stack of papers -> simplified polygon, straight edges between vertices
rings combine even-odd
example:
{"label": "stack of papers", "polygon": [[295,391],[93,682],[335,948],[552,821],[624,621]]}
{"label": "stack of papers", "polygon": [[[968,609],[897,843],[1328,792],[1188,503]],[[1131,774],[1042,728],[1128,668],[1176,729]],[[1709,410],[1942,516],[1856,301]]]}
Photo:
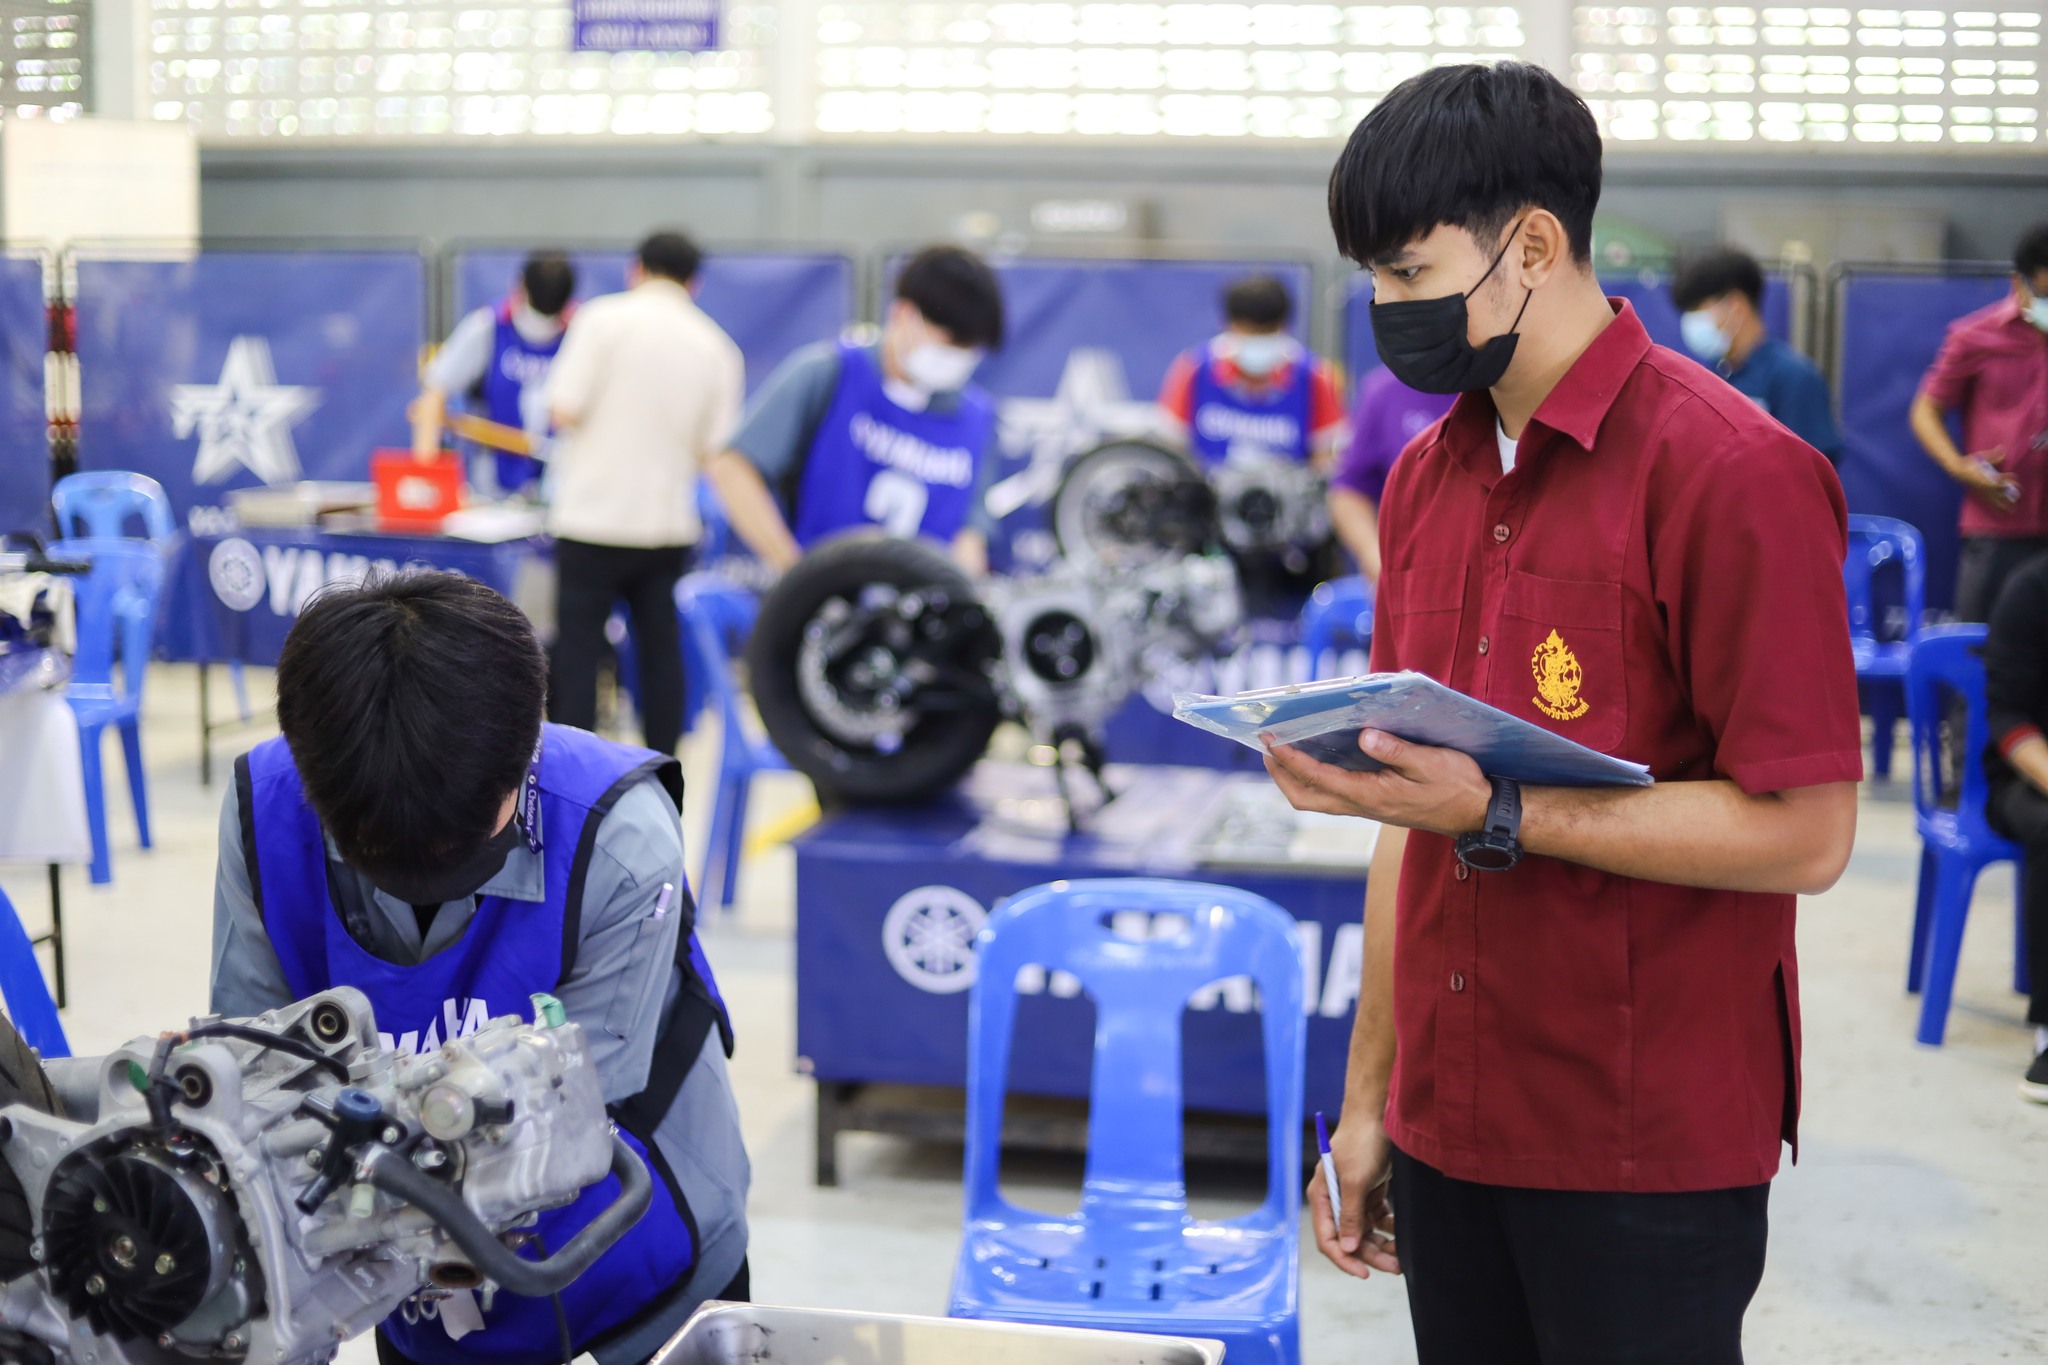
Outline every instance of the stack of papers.
{"label": "stack of papers", "polygon": [[1360,731],[1371,728],[1414,743],[1457,750],[1472,757],[1484,773],[1532,785],[1576,786],[1649,785],[1653,780],[1646,766],[1605,755],[1446,687],[1421,674],[1404,672],[1361,676],[1250,691],[1227,697],[1180,692],[1174,696],[1176,719],[1263,751],[1262,734],[1270,734],[1276,744],[1294,745],[1319,760],[1354,771],[1373,771],[1383,766],[1357,748]]}

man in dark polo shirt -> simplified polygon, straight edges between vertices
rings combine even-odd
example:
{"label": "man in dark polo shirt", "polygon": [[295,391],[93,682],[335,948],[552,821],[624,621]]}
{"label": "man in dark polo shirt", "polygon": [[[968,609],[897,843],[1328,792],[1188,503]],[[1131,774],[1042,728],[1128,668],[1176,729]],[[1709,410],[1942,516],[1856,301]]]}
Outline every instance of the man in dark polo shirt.
{"label": "man in dark polo shirt", "polygon": [[1492,783],[1469,757],[1367,731],[1360,746],[1386,768],[1358,774],[1277,747],[1267,766],[1295,806],[1384,821],[1366,899],[1364,968],[1336,1158],[1344,1223],[1337,1227],[1320,1175],[1309,1193],[1320,1247],[1343,1270],[1404,1272],[1422,1365],[1736,1365],[1743,1315],[1763,1272],[1768,1188],[1799,1110],[1794,898],[1832,886],[1851,853],[1860,767],[1856,697],[1840,568],[1846,542],[1843,496],[1828,462],[1697,362],[1652,345],[1629,306],[1603,297],[1589,262],[1602,150],[1585,103],[1540,67],[1440,67],[1400,84],[1358,125],[1332,173],[1329,204],[1339,249],[1373,273],[1379,355],[1410,387],[1462,395],[1397,461],[1386,490],[1374,668],[1418,670],[1558,734],[1652,767],[1654,787],[1584,790]]}

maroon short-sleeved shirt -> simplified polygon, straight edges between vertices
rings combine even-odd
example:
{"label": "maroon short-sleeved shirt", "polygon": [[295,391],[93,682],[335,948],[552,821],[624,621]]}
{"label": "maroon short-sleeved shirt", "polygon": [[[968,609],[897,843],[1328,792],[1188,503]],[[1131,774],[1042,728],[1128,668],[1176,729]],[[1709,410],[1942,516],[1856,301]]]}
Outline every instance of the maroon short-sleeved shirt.
{"label": "maroon short-sleeved shirt", "polygon": [[2010,508],[1994,508],[1976,495],[1964,497],[1959,522],[1964,535],[1994,537],[2048,537],[2048,336],[2025,319],[2010,296],[1951,323],[1937,358],[1921,382],[1921,392],[1944,410],[1959,410],[1965,454],[2003,448],[2003,468],[2018,484],[2020,496]]}
{"label": "maroon short-sleeved shirt", "polygon": [[[1616,299],[1617,315],[1543,403],[1522,435],[1514,472],[1501,475],[1491,398],[1469,394],[1397,461],[1382,509],[1383,574],[1374,644],[1374,669],[1413,669],[1592,748],[1650,765],[1658,782],[1730,778],[1751,794],[1861,778],[1858,711],[1841,570],[1846,538],[1843,493],[1828,462],[1704,367],[1651,343],[1631,308]],[[1674,1192],[1755,1184],[1771,1177],[1796,1126],[1798,1026],[1793,896],[1692,889],[1617,876],[1551,858],[1528,857],[1512,872],[1463,874],[1448,837],[1411,833],[1397,898],[1394,980],[1397,1056],[1386,1122],[1401,1149],[1458,1178],[1512,1186]]]}

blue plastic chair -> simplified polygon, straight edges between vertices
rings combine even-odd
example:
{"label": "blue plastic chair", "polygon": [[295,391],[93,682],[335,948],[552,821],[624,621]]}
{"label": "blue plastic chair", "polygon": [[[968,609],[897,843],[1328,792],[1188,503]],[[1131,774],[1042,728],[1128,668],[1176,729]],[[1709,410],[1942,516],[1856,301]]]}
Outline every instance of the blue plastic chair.
{"label": "blue plastic chair", "polygon": [[10,1020],[26,1042],[46,1059],[71,1056],[63,1028],[29,936],[4,891],[0,889],[0,999],[4,999]]}
{"label": "blue plastic chair", "polygon": [[[1880,779],[1890,777],[1896,724],[1903,712],[1907,661],[1925,615],[1925,551],[1921,534],[1908,523],[1892,518],[1854,514],[1848,517],[1848,551],[1843,568],[1855,665],[1866,708],[1872,719],[1872,773]],[[1903,581],[1905,634],[1902,640],[1881,639],[1871,585],[1877,572],[1894,562],[1899,566]]]}
{"label": "blue plastic chair", "polygon": [[[970,1002],[965,1236],[950,1299],[951,1316],[1221,1339],[1233,1365],[1299,1362],[1298,1297],[1305,1030],[1301,962],[1292,919],[1265,898],[1224,886],[1150,879],[1063,881],[1025,891],[997,908],[977,941],[978,968]],[[1018,972],[1030,964],[1072,973],[1092,995],[1097,1009],[1086,1173],[1078,1215],[1063,1217],[1023,1209],[1004,1200],[998,1190],[999,1152]],[[1240,975],[1252,978],[1261,999],[1269,1132],[1268,1193],[1259,1209],[1217,1224],[1193,1221],[1187,1211],[1182,1148],[1182,1017],[1188,997],[1207,984]]]}
{"label": "blue plastic chair", "polygon": [[752,592],[711,573],[694,573],[679,582],[676,593],[689,672],[720,719],[718,783],[698,888],[720,908],[730,908],[734,901],[742,853],[746,812],[753,776],[762,771],[788,771],[788,763],[772,743],[752,730],[732,664],[752,631],[759,604]]}
{"label": "blue plastic chair", "polygon": [[1299,620],[1299,631],[1302,644],[1307,651],[1311,680],[1337,674],[1324,672],[1325,657],[1334,656],[1340,641],[1347,640],[1360,645],[1369,645],[1373,634],[1374,590],[1360,575],[1354,575],[1324,582],[1316,587],[1303,607]]}
{"label": "blue plastic chair", "polygon": [[[143,474],[121,471],[90,471],[71,474],[57,481],[50,494],[60,536],[109,539],[136,538],[162,543],[170,541],[178,531],[171,503],[159,482]],[[126,528],[131,517],[143,527],[139,537]]]}
{"label": "blue plastic chair", "polygon": [[120,731],[141,847],[151,847],[145,772],[140,745],[140,706],[164,579],[164,562],[156,546],[142,540],[85,538],[53,542],[50,552],[88,558],[91,568],[76,581],[77,650],[67,696],[78,722],[93,853],[91,881],[103,885],[111,880],[101,742],[104,730],[111,725]]}
{"label": "blue plastic chair", "polygon": [[[1978,874],[1992,863],[2022,860],[2022,848],[1992,831],[1985,818],[1988,788],[1981,757],[1990,738],[1984,669],[1979,652],[1988,630],[1981,624],[1934,626],[1921,632],[1912,649],[1906,675],[1906,700],[1913,741],[1915,824],[1923,843],[1918,879],[1908,990],[1923,995],[1916,1040],[1937,1047],[1943,1041],[1968,911]],[[1961,697],[1967,708],[1966,734],[1960,756],[1960,790],[1952,790],[1944,781],[1941,724],[1951,697]],[[2027,991],[2024,907],[2016,904],[2014,989]]]}
{"label": "blue plastic chair", "polygon": [[[175,547],[179,532],[172,504],[159,482],[148,476],[124,471],[86,471],[65,476],[52,487],[51,500],[60,536],[72,537],[144,539],[156,545],[167,557]],[[239,717],[246,722],[251,716],[243,663],[238,659],[230,659],[227,666]],[[131,518],[142,527],[142,535],[134,537],[128,529]]]}

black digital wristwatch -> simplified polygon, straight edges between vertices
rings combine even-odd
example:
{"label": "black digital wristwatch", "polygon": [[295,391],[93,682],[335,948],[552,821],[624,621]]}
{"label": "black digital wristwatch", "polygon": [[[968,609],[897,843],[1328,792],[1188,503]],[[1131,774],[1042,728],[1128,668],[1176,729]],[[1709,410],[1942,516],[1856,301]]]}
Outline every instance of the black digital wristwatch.
{"label": "black digital wristwatch", "polygon": [[1516,866],[1524,855],[1519,839],[1521,804],[1519,784],[1510,778],[1490,777],[1492,794],[1482,829],[1460,835],[1455,844],[1456,856],[1466,868],[1483,872],[1506,871]]}

